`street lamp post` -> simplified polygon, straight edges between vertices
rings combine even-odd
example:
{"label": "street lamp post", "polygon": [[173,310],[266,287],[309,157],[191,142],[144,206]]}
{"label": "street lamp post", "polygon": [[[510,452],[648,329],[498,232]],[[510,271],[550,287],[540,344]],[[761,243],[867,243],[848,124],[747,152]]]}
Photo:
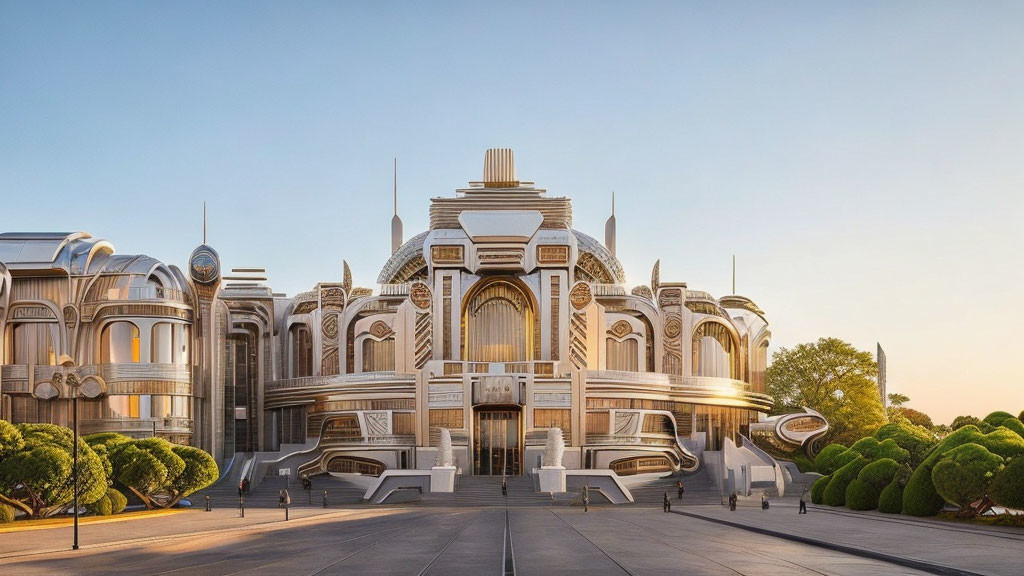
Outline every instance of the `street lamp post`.
{"label": "street lamp post", "polygon": [[72,469],[73,485],[73,502],[74,532],[73,550],[79,550],[79,514],[78,491],[78,401],[79,387],[81,383],[76,373],[74,360],[69,355],[60,355],[60,363],[62,370],[58,379],[65,381],[71,390],[72,400],[73,440],[72,447],[73,465]]}

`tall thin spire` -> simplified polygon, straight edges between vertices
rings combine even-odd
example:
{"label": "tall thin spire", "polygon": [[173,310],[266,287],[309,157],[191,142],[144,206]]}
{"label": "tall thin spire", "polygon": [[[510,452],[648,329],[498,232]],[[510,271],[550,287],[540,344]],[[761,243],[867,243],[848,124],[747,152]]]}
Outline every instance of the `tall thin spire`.
{"label": "tall thin spire", "polygon": [[207,235],[206,231],[207,229],[206,206],[206,200],[203,203],[203,244],[205,245],[207,241]]}
{"label": "tall thin spire", "polygon": [[736,258],[734,253],[732,256],[732,294],[735,295],[736,293]]}
{"label": "tall thin spire", "polygon": [[610,216],[606,222],[605,233],[605,246],[614,257],[615,255],[616,249],[615,245],[616,243],[616,220],[614,212],[614,191],[612,191],[612,208]]}
{"label": "tall thin spire", "polygon": [[392,254],[397,253],[403,242],[403,225],[397,211],[397,156],[394,160],[393,187],[394,207],[394,213],[391,226],[391,240]]}

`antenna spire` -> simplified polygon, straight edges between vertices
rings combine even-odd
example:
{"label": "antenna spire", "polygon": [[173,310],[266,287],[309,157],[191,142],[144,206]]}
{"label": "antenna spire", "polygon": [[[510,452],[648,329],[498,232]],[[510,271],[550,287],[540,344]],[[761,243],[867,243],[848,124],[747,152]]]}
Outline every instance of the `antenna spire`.
{"label": "antenna spire", "polygon": [[615,193],[613,189],[611,197],[611,215],[614,216],[615,212]]}
{"label": "antenna spire", "polygon": [[736,258],[734,253],[732,259],[732,294],[735,295],[736,293]]}
{"label": "antenna spire", "polygon": [[394,213],[391,225],[391,240],[392,254],[396,253],[402,245],[403,241],[403,225],[397,211],[397,157],[394,157],[394,164],[393,186],[394,202]]}
{"label": "antenna spire", "polygon": [[203,203],[203,244],[205,245],[207,241],[207,231],[206,233],[207,228],[206,207],[206,200]]}
{"label": "antenna spire", "polygon": [[395,157],[394,160],[393,184],[394,204],[394,215],[398,216],[397,215],[397,157]]}

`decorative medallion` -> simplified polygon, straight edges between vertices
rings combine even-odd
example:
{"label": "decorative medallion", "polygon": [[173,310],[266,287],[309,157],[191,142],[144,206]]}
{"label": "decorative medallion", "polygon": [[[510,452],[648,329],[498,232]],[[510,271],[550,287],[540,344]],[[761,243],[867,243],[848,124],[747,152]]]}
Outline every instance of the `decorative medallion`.
{"label": "decorative medallion", "polygon": [[677,289],[666,289],[659,294],[658,304],[660,308],[664,308],[672,306],[677,306],[682,303],[681,292]]}
{"label": "decorative medallion", "polygon": [[668,318],[665,324],[664,331],[666,338],[673,340],[679,337],[681,333],[681,322],[678,316],[673,315]]}
{"label": "decorative medallion", "polygon": [[569,298],[572,305],[576,310],[581,310],[587,307],[591,302],[593,297],[590,285],[584,282],[577,282],[570,291]]}
{"label": "decorative medallion", "polygon": [[625,320],[620,320],[614,323],[610,329],[611,334],[620,339],[632,333],[633,331],[631,324]]}
{"label": "decorative medallion", "polygon": [[332,340],[336,339],[338,336],[338,318],[336,314],[331,314],[324,317],[321,325],[324,336]]}
{"label": "decorative medallion", "polygon": [[345,292],[340,286],[321,287],[321,302],[322,306],[325,311],[341,311],[345,305]]}
{"label": "decorative medallion", "polygon": [[430,308],[432,296],[430,288],[423,282],[419,281],[416,281],[410,284],[409,293],[410,300],[418,308],[424,310]]}
{"label": "decorative medallion", "polygon": [[202,284],[210,284],[215,282],[220,276],[220,261],[218,253],[207,245],[201,245],[193,251],[189,263],[190,275],[195,282]]}
{"label": "decorative medallion", "polygon": [[385,337],[389,335],[392,331],[390,327],[384,322],[378,320],[371,325],[369,332],[373,337],[380,339]]}

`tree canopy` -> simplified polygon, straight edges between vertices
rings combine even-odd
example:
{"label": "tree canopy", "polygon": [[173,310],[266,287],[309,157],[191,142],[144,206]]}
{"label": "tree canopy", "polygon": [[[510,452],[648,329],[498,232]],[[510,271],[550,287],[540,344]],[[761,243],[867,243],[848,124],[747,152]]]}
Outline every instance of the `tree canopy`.
{"label": "tree canopy", "polygon": [[821,413],[830,423],[830,441],[849,445],[861,438],[873,434],[876,429],[887,422],[876,382],[877,365],[871,353],[858,350],[850,344],[835,338],[821,338],[816,343],[800,344],[793,348],[783,348],[774,353],[772,363],[766,373],[767,392],[775,398],[775,413],[788,412],[808,407]]}

